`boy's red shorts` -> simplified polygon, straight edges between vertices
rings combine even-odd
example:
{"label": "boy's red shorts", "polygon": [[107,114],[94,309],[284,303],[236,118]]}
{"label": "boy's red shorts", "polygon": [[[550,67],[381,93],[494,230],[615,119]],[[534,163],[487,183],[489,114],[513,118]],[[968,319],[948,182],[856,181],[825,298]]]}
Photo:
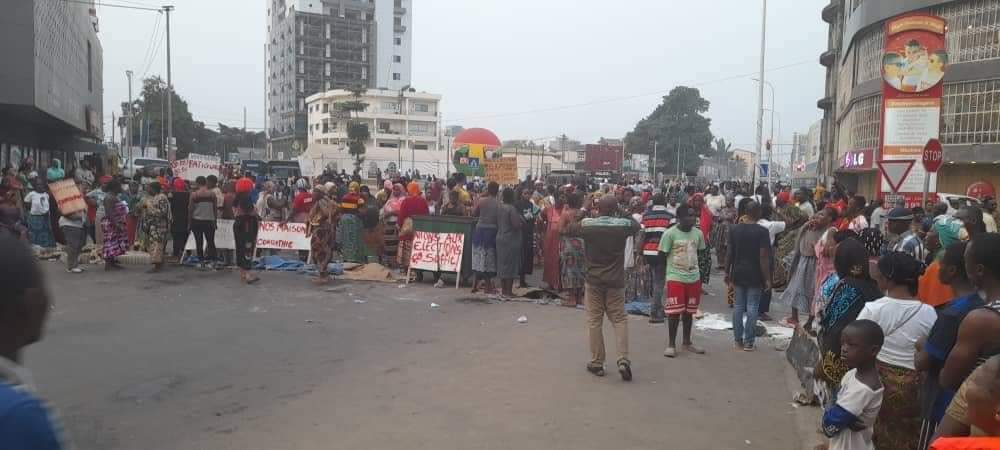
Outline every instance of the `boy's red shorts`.
{"label": "boy's red shorts", "polygon": [[692,314],[696,313],[700,305],[700,300],[702,289],[700,280],[690,284],[674,281],[668,281],[666,284],[666,298],[664,304],[664,310],[667,315],[679,315],[683,313]]}

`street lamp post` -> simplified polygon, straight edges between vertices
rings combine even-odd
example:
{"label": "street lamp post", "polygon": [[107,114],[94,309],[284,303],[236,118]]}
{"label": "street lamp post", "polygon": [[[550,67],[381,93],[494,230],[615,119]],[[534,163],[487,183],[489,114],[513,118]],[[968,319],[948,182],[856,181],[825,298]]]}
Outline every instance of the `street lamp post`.
{"label": "street lamp post", "polygon": [[[767,0],[762,0],[762,16],[761,39],[759,69],[759,79],[762,81],[759,86],[758,93],[758,111],[756,137],[757,152],[759,161],[762,154],[764,98],[764,80],[766,45],[766,30],[767,8]],[[768,173],[768,186],[770,185],[769,180],[770,170]]]}

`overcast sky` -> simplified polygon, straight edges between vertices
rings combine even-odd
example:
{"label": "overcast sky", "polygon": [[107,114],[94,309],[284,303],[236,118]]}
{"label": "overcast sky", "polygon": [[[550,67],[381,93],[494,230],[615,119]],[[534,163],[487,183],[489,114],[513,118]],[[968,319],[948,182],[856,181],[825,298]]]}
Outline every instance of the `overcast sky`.
{"label": "overcast sky", "polygon": [[[753,148],[756,99],[755,78],[759,60],[760,0],[463,0],[413,0],[413,87],[443,95],[442,109],[446,124],[492,128],[503,141],[565,135],[590,143],[601,137],[621,137],[660,102],[663,95],[676,85],[695,86],[711,104],[712,133],[745,148]],[[250,129],[264,127],[264,84],[265,0],[175,0],[176,11],[172,14],[173,78],[177,92],[189,101],[194,117],[214,127],[216,121],[238,126],[246,105]],[[769,0],[767,78],[775,87],[782,142],[790,142],[793,131],[803,132],[822,115],[815,102],[823,95],[824,71],[817,59],[825,47],[828,28],[819,15],[827,0]],[[140,74],[165,74],[165,46],[161,46],[147,69],[150,41],[159,13],[100,6],[101,39],[104,48],[105,120],[127,96],[126,69],[135,70],[137,79]],[[133,5],[156,5],[155,0],[128,0]]]}

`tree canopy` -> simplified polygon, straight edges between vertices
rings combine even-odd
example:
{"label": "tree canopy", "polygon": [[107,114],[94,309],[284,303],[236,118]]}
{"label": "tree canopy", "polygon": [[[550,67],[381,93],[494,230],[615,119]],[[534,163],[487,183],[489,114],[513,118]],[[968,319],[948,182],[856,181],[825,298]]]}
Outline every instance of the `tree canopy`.
{"label": "tree canopy", "polygon": [[654,141],[656,141],[656,171],[668,175],[677,174],[678,151],[681,155],[681,167],[684,173],[690,175],[696,174],[701,164],[700,154],[712,154],[712,134],[710,130],[711,120],[705,116],[709,109],[710,102],[700,96],[700,91],[696,88],[678,86],[671,90],[660,105],[648,116],[639,121],[634,130],[625,135],[626,147],[630,153],[647,154],[652,158],[654,154]]}

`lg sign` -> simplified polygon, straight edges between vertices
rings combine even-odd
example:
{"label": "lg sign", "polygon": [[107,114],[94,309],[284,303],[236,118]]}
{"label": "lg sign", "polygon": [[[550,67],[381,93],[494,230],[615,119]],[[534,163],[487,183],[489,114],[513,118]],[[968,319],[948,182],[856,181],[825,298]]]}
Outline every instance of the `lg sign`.
{"label": "lg sign", "polygon": [[872,167],[872,150],[865,150],[863,151],[854,151],[845,153],[842,163],[842,168],[847,169],[866,169]]}

